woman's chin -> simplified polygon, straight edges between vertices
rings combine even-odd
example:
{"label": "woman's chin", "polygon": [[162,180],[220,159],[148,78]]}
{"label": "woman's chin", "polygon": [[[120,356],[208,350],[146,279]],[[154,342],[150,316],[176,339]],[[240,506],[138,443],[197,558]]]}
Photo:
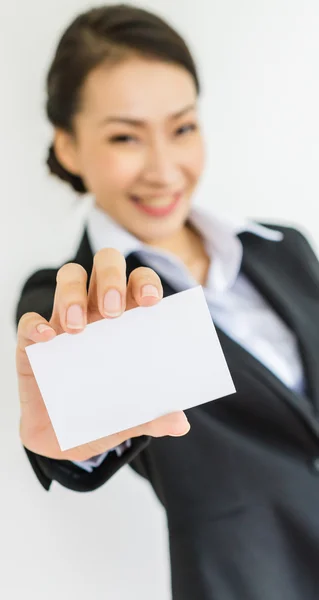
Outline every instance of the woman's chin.
{"label": "woman's chin", "polygon": [[137,222],[137,219],[134,223],[134,230],[133,234],[140,240],[150,244],[163,241],[163,240],[172,238],[175,235],[183,228],[187,218],[187,213],[183,217],[166,219],[154,222],[153,218]]}

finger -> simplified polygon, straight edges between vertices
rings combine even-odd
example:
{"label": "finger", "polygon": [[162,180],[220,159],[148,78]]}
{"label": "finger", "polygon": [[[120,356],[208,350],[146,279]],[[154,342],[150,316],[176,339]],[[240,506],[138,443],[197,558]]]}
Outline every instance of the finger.
{"label": "finger", "polygon": [[87,322],[87,290],[86,286],[87,280],[87,274],[85,270],[81,265],[73,263],[68,263],[59,270],[57,276],[57,281],[52,318],[51,323],[58,331],[61,330],[70,333],[77,333],[83,330]]}
{"label": "finger", "polygon": [[139,267],[131,273],[128,281],[126,302],[127,310],[139,306],[152,306],[158,303],[163,298],[163,290],[160,278],[152,269],[145,267]]}
{"label": "finger", "polygon": [[160,437],[168,435],[168,436],[179,437],[184,435],[188,433],[190,429],[190,424],[184,412],[180,411],[178,412],[172,413],[165,415],[146,424],[138,428],[137,435],[148,435],[154,437]]}
{"label": "finger", "polygon": [[17,336],[17,369],[19,374],[29,374],[31,371],[31,367],[27,356],[25,352],[26,347],[35,343],[44,342],[51,340],[56,336],[56,332],[45,319],[36,313],[26,313],[21,318],[19,322]]}
{"label": "finger", "polygon": [[41,315],[34,313],[26,313],[21,318],[18,325],[17,338],[18,346],[22,351],[29,345],[39,342],[43,342],[53,338],[56,334],[55,330],[50,325]]}
{"label": "finger", "polygon": [[124,312],[126,304],[126,264],[125,259],[122,254],[115,249],[111,248],[104,248],[95,255],[92,275],[89,288],[88,303],[90,315],[90,321],[101,317],[110,318],[118,317]]}

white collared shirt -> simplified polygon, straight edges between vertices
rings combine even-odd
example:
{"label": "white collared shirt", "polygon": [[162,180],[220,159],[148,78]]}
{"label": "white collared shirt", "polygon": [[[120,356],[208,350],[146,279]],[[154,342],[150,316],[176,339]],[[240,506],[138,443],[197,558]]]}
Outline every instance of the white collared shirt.
{"label": "white collared shirt", "polygon": [[[204,290],[205,295],[214,323],[230,337],[241,345],[269,369],[290,388],[301,392],[303,388],[303,371],[296,339],[292,332],[248,279],[240,272],[243,250],[238,234],[245,231],[249,231],[260,237],[277,242],[282,240],[283,234],[248,220],[222,218],[203,210],[193,209],[190,214],[190,221],[202,235],[208,255],[211,259],[207,280]],[[151,267],[177,291],[185,290],[198,284],[182,262],[173,254],[147,246],[126,230],[121,227],[100,209],[94,206],[88,215],[87,226],[88,235],[93,254],[105,247],[117,248],[125,257],[132,252],[137,253],[141,261]],[[100,457],[78,464],[89,471],[100,464],[107,453]]]}

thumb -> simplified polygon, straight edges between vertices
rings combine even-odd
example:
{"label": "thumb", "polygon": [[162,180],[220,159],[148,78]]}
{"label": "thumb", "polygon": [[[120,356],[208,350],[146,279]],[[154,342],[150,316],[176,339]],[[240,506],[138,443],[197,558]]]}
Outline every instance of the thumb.
{"label": "thumb", "polygon": [[171,436],[175,437],[179,437],[184,435],[188,433],[190,429],[190,424],[184,412],[178,411],[179,412],[170,413],[143,425],[143,435],[148,435],[154,437]]}

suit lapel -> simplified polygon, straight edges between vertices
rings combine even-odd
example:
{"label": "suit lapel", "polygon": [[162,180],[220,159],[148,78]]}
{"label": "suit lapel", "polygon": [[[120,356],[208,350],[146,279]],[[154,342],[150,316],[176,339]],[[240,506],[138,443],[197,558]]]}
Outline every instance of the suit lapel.
{"label": "suit lapel", "polygon": [[93,255],[91,247],[89,241],[87,231],[85,230],[79,247],[76,255],[74,259],[74,262],[81,265],[85,269],[88,274],[88,285],[93,267]]}
{"label": "suit lapel", "polygon": [[[315,431],[316,435],[319,435],[319,423],[315,417],[314,408],[308,397],[290,390],[283,382],[262,363],[216,326],[217,333],[227,361],[237,391],[242,394],[246,387],[246,376],[250,378],[249,390],[253,389],[252,380],[255,380],[257,384],[256,390],[258,390],[261,385],[273,392],[274,397],[279,399],[287,404],[300,415],[303,420]],[[256,403],[261,400],[258,391],[256,391]]]}
{"label": "suit lapel", "polygon": [[243,253],[242,272],[248,277],[277,313],[296,335],[306,381],[306,395],[315,406],[319,401],[319,371],[316,358],[319,352],[319,340],[318,327],[314,326],[319,320],[319,290],[317,290],[317,299],[311,298],[305,293],[302,283],[303,271],[297,272],[291,270],[291,254],[285,252],[280,242],[273,243],[266,240],[261,240],[252,234],[244,233],[239,236],[243,244]]}

